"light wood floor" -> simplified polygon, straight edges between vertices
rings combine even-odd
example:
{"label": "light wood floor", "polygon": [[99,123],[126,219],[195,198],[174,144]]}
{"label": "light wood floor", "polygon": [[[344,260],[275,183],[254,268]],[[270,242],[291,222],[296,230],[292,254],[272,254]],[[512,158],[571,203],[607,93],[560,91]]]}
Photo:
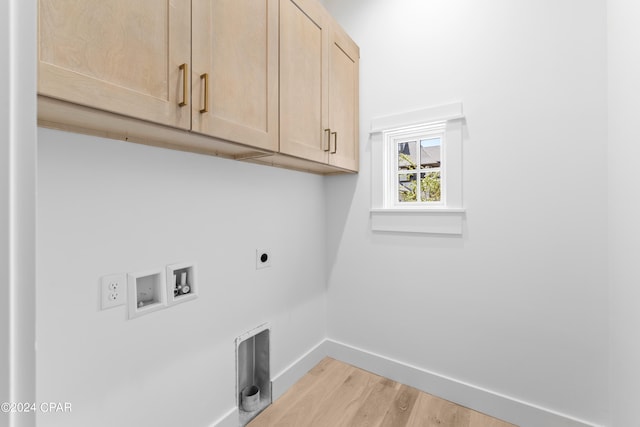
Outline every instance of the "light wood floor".
{"label": "light wood floor", "polygon": [[380,427],[517,427],[510,424],[422,392],[416,389],[393,381],[330,358],[325,358],[275,402],[265,410],[247,426],[252,427],[276,426],[281,427],[303,427],[307,426],[324,427],[357,427],[361,426]]}

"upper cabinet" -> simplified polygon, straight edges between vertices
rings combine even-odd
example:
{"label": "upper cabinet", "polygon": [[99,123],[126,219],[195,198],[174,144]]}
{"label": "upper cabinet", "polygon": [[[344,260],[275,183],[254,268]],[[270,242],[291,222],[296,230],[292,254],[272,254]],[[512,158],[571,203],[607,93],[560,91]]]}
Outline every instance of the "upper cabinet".
{"label": "upper cabinet", "polygon": [[39,69],[38,84],[40,125],[177,149],[206,153],[321,173],[358,171],[358,85],[359,49],[337,25],[317,0],[39,0]]}
{"label": "upper cabinet", "polygon": [[279,92],[278,69],[278,0],[192,0],[193,26],[192,46],[193,80],[192,126],[193,131],[274,151],[278,151],[278,96]]}
{"label": "upper cabinet", "polygon": [[189,130],[191,123],[190,109],[183,104],[189,95],[189,77],[185,71],[191,60],[191,13],[189,0],[170,1],[90,0],[39,0],[39,49],[38,90],[39,94],[73,103]]}
{"label": "upper cabinet", "polygon": [[359,48],[337,25],[321,6],[315,0],[280,0],[280,152],[353,171],[358,171],[359,152],[358,148]]}
{"label": "upper cabinet", "polygon": [[329,21],[325,11],[315,0],[281,0],[280,5],[280,126],[280,152],[324,163],[328,162],[328,130],[325,138],[325,129],[328,129],[328,57]]}
{"label": "upper cabinet", "polygon": [[359,48],[339,26],[335,25],[331,29],[330,36],[329,59],[329,126],[331,137],[329,145],[329,163],[335,166],[357,172],[359,164]]}

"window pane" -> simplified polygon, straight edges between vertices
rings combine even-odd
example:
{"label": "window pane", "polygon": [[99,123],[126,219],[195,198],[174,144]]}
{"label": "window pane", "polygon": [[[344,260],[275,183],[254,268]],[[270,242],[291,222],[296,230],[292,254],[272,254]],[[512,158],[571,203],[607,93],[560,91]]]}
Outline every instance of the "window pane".
{"label": "window pane", "polygon": [[417,141],[411,141],[409,142],[402,142],[397,144],[398,152],[398,170],[415,170],[417,165],[417,153],[416,149]]}
{"label": "window pane", "polygon": [[441,201],[441,187],[440,172],[438,171],[436,172],[431,172],[421,173],[420,185],[420,189],[421,201],[426,202],[437,202]]}
{"label": "window pane", "polygon": [[440,167],[441,163],[441,138],[432,138],[430,139],[422,139],[420,142],[420,158],[421,168],[433,168]]}
{"label": "window pane", "polygon": [[417,195],[417,174],[398,174],[398,202],[415,202]]}

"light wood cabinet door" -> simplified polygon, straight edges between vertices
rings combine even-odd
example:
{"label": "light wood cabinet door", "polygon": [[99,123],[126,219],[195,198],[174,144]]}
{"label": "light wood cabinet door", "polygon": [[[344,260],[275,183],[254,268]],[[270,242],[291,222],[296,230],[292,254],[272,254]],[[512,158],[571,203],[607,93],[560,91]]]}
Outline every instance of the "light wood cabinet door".
{"label": "light wood cabinet door", "polygon": [[328,18],[324,9],[314,0],[280,0],[280,152],[310,160],[326,163],[328,159],[328,124]]}
{"label": "light wood cabinet door", "polygon": [[192,73],[193,86],[192,131],[261,148],[278,151],[278,0],[193,0]]}
{"label": "light wood cabinet door", "polygon": [[329,164],[342,168],[354,171],[358,171],[359,161],[359,48],[339,27],[335,27],[331,30],[329,60],[329,127],[331,132]]}
{"label": "light wood cabinet door", "polygon": [[39,0],[39,65],[38,94],[140,119],[186,129],[190,128],[191,117],[189,105],[179,106],[182,101],[189,102],[189,75],[180,69],[180,64],[190,64],[191,13],[190,0]]}

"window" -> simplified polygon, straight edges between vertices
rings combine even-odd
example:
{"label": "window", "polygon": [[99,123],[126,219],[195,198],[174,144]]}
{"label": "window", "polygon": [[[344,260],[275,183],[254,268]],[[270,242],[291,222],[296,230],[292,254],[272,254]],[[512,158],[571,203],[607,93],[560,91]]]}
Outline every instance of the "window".
{"label": "window", "polygon": [[372,124],[372,166],[373,170],[372,225],[373,231],[392,231],[449,234],[462,234],[462,223],[464,212],[462,205],[462,105],[457,103],[375,119]]}
{"label": "window", "polygon": [[442,148],[445,128],[444,123],[435,125],[412,127],[385,133],[387,149],[392,151],[387,157],[392,164],[387,167],[394,173],[388,173],[388,179],[393,180],[388,185],[393,188],[395,206],[420,205],[426,207],[443,205],[444,194],[442,182],[444,177],[444,161]]}

